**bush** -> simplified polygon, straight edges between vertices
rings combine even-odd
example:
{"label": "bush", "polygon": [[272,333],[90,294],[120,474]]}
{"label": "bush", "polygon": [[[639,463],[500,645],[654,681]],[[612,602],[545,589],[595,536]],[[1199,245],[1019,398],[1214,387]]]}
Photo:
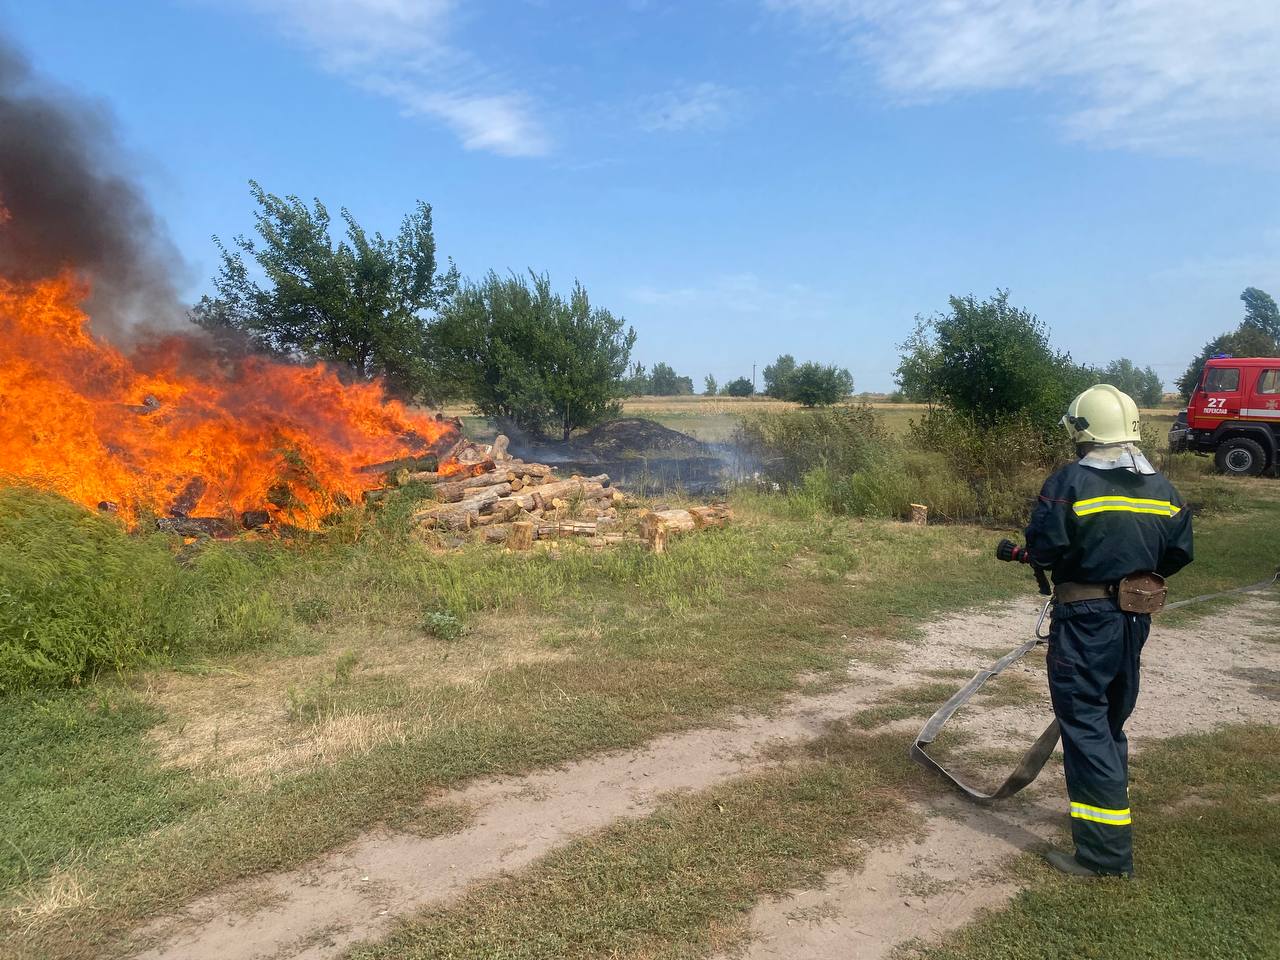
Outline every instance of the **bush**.
{"label": "bush", "polygon": [[167,657],[180,652],[227,652],[277,642],[287,637],[291,620],[268,589],[275,555],[262,544],[212,544],[182,567],[170,551],[170,539],[161,535],[129,536],[116,519],[96,515],[55,495],[24,488],[0,488],[0,694],[31,687],[78,685],[102,670],[121,670],[155,657]]}
{"label": "bush", "polygon": [[737,445],[751,467],[786,489],[788,511],[805,515],[816,512],[865,517],[898,518],[908,516],[913,502],[927,505],[934,519],[946,521],[976,521],[1006,525],[1025,523],[1042,480],[1065,445],[1047,445],[1042,434],[1017,421],[985,429],[949,411],[934,411],[914,425],[906,442],[889,435],[872,409],[864,406],[810,411],[763,412],[746,419],[736,435]]}
{"label": "bush", "polygon": [[818,468],[829,468],[837,474],[850,474],[871,463],[877,449],[888,443],[889,437],[878,415],[867,405],[811,410],[766,411],[746,417],[735,433],[734,442],[747,465],[769,479],[788,487],[798,484],[807,473]]}

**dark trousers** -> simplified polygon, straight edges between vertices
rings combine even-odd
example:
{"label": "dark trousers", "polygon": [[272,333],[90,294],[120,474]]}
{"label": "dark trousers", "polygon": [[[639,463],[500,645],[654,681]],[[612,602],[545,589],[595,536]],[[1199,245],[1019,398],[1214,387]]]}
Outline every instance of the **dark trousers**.
{"label": "dark trousers", "polygon": [[1139,688],[1140,653],[1150,631],[1150,616],[1124,613],[1109,599],[1055,605],[1048,654],[1048,675],[1052,703],[1061,728],[1066,781],[1071,805],[1072,829],[1077,861],[1103,873],[1127,875],[1133,873],[1133,850],[1127,774],[1128,748],[1123,726],[1135,706]]}

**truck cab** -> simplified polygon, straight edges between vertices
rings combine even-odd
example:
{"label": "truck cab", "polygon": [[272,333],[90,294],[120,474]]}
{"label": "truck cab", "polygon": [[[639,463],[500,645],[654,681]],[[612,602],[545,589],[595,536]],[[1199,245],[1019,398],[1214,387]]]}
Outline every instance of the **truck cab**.
{"label": "truck cab", "polygon": [[1203,454],[1213,453],[1219,473],[1254,477],[1277,468],[1280,448],[1280,358],[1240,358],[1220,356],[1208,359],[1201,379],[1170,433],[1170,447],[1174,450],[1188,449]]}

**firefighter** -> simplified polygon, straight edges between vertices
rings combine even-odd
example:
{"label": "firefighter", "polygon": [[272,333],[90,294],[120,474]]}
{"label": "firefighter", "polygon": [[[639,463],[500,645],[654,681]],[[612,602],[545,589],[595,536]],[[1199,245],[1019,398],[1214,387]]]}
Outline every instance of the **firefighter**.
{"label": "firefighter", "polygon": [[[1075,855],[1051,850],[1045,857],[1056,869],[1073,876],[1133,875],[1133,843],[1127,779],[1127,740],[1123,727],[1138,697],[1140,653],[1150,631],[1150,613],[1131,612],[1163,603],[1162,581],[1193,560],[1191,517],[1172,484],[1150,464],[1136,444],[1140,440],[1138,408],[1131,398],[1113,386],[1102,383],[1074,398],[1061,422],[1076,445],[1078,460],[1057,471],[1045,482],[1025,535],[1031,562],[1051,572],[1055,592],[1048,652],[1048,675],[1052,704],[1061,729]],[[1135,590],[1134,584],[1155,585],[1155,589]]]}

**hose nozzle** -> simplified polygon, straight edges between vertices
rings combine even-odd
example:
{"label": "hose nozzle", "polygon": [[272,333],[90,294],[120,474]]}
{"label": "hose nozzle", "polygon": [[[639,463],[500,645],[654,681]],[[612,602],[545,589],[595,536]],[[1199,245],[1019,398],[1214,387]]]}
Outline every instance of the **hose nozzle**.
{"label": "hose nozzle", "polygon": [[1031,563],[1030,555],[1025,547],[1021,547],[1007,539],[1001,539],[996,548],[996,558],[1001,561],[1008,562]]}

